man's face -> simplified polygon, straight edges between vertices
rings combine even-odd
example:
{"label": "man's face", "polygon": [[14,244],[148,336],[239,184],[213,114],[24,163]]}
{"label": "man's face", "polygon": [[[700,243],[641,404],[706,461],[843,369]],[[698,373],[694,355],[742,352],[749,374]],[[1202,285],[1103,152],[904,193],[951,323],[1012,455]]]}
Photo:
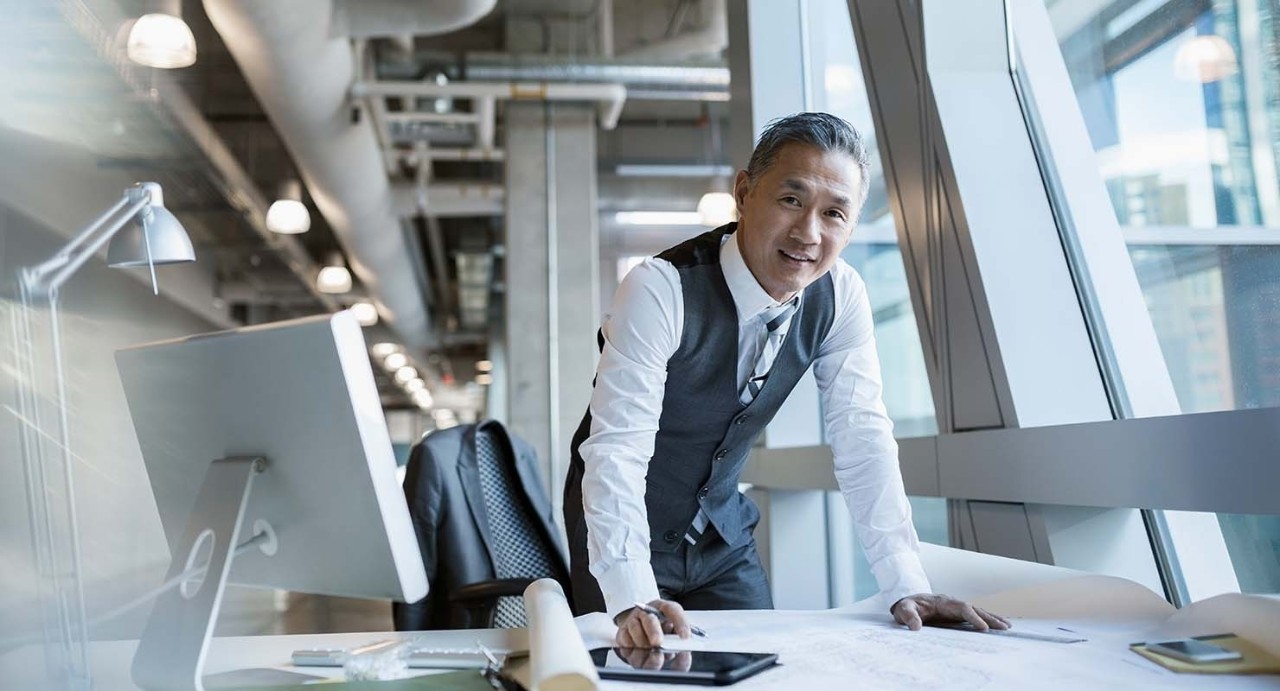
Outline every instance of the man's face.
{"label": "man's face", "polygon": [[862,182],[857,164],[851,156],[841,152],[826,152],[806,144],[788,143],[780,149],[773,164],[752,184],[744,171],[739,172],[735,184],[735,196],[740,219],[736,234],[746,264],[758,282],[771,297],[781,303],[828,272],[850,240]]}

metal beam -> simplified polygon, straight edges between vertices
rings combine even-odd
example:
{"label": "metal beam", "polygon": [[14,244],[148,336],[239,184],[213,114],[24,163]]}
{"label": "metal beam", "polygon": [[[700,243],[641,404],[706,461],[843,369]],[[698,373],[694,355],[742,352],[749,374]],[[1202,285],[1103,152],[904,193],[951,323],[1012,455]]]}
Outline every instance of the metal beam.
{"label": "metal beam", "polygon": [[[1132,507],[1218,513],[1280,514],[1280,464],[1275,463],[1275,449],[1280,447],[1280,407],[1013,429],[973,431],[899,440],[904,481],[908,494],[990,501],[1124,508]],[[755,449],[742,480],[759,488],[834,490],[831,449],[826,445],[776,450]]]}

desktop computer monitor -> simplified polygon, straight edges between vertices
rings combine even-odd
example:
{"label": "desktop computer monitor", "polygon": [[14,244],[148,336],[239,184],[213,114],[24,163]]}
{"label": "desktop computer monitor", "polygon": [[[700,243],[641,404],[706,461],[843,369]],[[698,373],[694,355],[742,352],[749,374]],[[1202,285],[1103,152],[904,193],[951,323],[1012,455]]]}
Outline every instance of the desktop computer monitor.
{"label": "desktop computer monitor", "polygon": [[[328,315],[184,338],[120,350],[115,358],[172,557],[170,581],[207,565],[203,573],[160,595],[135,659],[134,678],[141,686],[200,688],[200,671],[225,582],[322,594],[415,601],[428,593],[425,571],[403,492],[396,479],[396,464],[361,328],[349,311]],[[257,536],[259,543],[236,554],[236,547]]]}

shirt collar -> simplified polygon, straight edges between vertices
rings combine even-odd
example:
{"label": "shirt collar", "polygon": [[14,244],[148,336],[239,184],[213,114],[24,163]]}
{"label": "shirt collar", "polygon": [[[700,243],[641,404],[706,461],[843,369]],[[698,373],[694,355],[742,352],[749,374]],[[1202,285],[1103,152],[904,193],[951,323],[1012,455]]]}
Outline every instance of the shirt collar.
{"label": "shirt collar", "polygon": [[[723,237],[720,251],[721,267],[728,287],[735,304],[740,322],[745,322],[755,318],[768,308],[780,306],[760,285],[745,263],[740,251],[736,233],[727,234]],[[804,289],[796,293],[796,299],[801,297]]]}

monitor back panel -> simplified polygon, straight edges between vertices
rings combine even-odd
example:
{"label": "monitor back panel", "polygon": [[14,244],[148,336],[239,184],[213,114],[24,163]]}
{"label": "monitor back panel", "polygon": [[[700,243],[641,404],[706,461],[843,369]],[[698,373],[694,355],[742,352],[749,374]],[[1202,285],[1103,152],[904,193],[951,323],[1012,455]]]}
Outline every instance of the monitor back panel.
{"label": "monitor back panel", "polygon": [[255,478],[239,542],[251,537],[254,522],[262,518],[273,526],[279,538],[278,553],[269,557],[253,549],[234,559],[231,582],[323,594],[415,601],[427,592],[421,558],[401,488],[396,480],[394,456],[360,327],[349,313],[343,313],[186,338],[118,351],[116,360],[173,559],[186,558],[178,547],[207,466],[216,459],[238,456],[262,456],[268,469]]}

